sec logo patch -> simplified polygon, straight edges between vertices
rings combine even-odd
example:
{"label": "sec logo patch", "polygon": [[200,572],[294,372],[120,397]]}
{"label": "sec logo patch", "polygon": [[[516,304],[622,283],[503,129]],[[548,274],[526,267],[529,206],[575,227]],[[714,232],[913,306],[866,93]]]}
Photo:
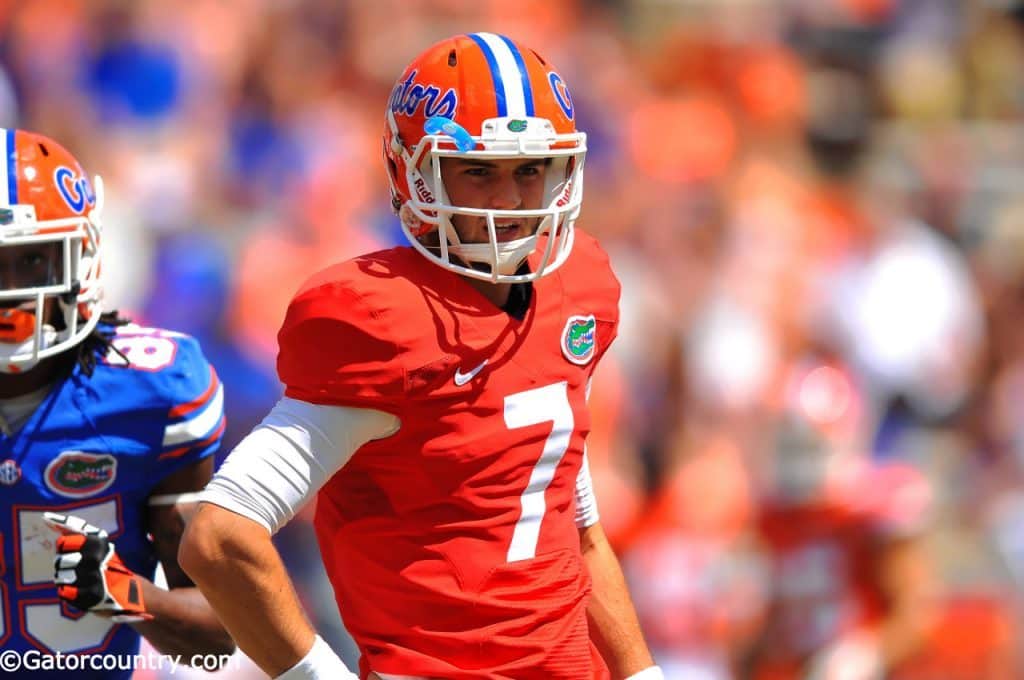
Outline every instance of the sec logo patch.
{"label": "sec logo patch", "polygon": [[12,486],[18,482],[21,478],[21,471],[17,462],[12,459],[8,459],[0,463],[0,484],[7,486]]}

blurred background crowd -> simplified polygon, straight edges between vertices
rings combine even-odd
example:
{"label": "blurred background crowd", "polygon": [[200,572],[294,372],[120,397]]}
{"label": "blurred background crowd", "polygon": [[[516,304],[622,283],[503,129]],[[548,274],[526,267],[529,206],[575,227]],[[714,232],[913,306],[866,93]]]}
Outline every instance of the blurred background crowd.
{"label": "blurred background crowd", "polygon": [[[291,294],[308,274],[331,262],[403,240],[389,206],[379,148],[384,106],[397,74],[426,45],[459,31],[490,30],[509,35],[543,53],[570,83],[580,127],[590,133],[582,227],[601,238],[623,283],[621,337],[595,379],[590,457],[603,520],[623,562],[649,641],[668,678],[978,680],[1024,677],[1024,309],[1024,8],[1010,0],[515,0],[8,0],[0,2],[0,122],[45,133],[61,142],[107,184],[105,260],[109,303],[145,325],[165,326],[197,335],[226,385],[228,420],[225,453],[266,413],[282,392],[273,370],[276,332]],[[307,512],[277,537],[308,608],[324,635],[353,659],[318,558]]]}

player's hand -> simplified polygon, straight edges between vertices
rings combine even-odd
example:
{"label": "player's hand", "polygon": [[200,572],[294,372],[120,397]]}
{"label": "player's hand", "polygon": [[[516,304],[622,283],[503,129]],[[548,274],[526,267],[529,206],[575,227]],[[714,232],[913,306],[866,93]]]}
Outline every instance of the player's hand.
{"label": "player's hand", "polygon": [[145,621],[154,618],[145,609],[142,591],[141,577],[126,567],[115,551],[114,543],[110,541],[107,532],[76,516],[45,512],[44,518],[48,525],[62,533],[57,539],[54,580],[59,598],[81,610],[111,614],[111,620],[120,623]]}

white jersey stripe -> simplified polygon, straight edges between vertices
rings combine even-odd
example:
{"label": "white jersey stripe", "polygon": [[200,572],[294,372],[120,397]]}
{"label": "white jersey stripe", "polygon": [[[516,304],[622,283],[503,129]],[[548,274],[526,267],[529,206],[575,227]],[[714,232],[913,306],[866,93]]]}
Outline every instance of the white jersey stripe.
{"label": "white jersey stripe", "polygon": [[189,420],[169,425],[165,429],[163,440],[163,447],[177,446],[189,442],[199,440],[209,435],[220,420],[223,413],[223,386],[221,385],[214,396],[202,410]]}
{"label": "white jersey stripe", "polygon": [[507,116],[521,118],[527,116],[526,97],[523,86],[523,75],[519,68],[516,59],[508,45],[501,37],[492,33],[481,33],[474,34],[481,39],[490,50],[497,65],[504,94]]}

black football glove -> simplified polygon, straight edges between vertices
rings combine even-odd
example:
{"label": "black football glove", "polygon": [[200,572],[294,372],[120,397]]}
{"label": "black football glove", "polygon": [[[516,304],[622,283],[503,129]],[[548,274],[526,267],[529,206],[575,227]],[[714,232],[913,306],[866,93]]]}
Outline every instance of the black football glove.
{"label": "black football glove", "polygon": [[45,512],[44,520],[63,535],[57,538],[54,581],[59,597],[80,610],[112,613],[111,620],[120,623],[145,621],[154,618],[145,609],[140,576],[126,567],[115,551],[114,543],[110,541],[107,532],[76,516]]}

